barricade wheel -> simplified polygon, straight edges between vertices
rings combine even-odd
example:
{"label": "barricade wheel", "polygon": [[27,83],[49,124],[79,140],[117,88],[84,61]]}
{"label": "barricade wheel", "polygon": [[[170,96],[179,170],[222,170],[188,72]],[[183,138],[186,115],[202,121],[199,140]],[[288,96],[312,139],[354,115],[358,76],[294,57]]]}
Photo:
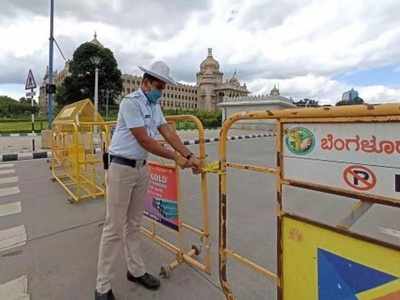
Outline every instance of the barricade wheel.
{"label": "barricade wheel", "polygon": [[56,182],[56,179],[55,178],[51,178],[50,179],[52,182]]}
{"label": "barricade wheel", "polygon": [[67,198],[67,200],[70,204],[74,204],[75,203],[74,199],[70,198]]}
{"label": "barricade wheel", "polygon": [[164,278],[170,278],[171,273],[171,269],[169,265],[162,265],[160,270],[160,274],[159,275]]}
{"label": "barricade wheel", "polygon": [[192,245],[192,249],[196,250],[195,251],[195,255],[197,256],[201,254],[201,245],[195,246],[197,245]]}

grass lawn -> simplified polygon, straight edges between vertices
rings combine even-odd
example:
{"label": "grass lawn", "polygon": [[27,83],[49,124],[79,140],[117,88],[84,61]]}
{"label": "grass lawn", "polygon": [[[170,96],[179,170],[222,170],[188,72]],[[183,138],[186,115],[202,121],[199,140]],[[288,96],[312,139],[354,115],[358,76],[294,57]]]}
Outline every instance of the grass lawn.
{"label": "grass lawn", "polygon": [[[9,122],[4,122],[0,121],[0,133],[4,134],[5,133],[30,133],[32,130],[31,120],[27,121]],[[48,124],[47,121],[35,121],[35,132],[39,132],[43,129],[47,129]]]}

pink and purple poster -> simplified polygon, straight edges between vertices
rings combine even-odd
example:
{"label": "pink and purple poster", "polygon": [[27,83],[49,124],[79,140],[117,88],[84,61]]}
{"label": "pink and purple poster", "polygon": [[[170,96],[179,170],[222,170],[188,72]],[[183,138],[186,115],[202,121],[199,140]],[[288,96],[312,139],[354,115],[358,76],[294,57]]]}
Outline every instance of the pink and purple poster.
{"label": "pink and purple poster", "polygon": [[145,203],[145,210],[144,215],[151,219],[156,221],[174,230],[179,231],[178,223],[179,225],[178,207],[177,203],[178,197],[178,177],[175,167],[159,165],[159,164],[153,162],[148,164],[150,176],[150,181]]}

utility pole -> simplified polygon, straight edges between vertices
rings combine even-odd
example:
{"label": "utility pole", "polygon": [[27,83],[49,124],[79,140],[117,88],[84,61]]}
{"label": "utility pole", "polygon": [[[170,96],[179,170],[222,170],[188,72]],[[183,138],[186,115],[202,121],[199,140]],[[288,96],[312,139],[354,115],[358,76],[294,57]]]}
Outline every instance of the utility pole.
{"label": "utility pole", "polygon": [[46,91],[48,95],[48,128],[51,129],[51,125],[53,118],[53,95],[55,91],[54,92],[53,79],[53,54],[54,32],[54,0],[50,0],[50,27],[49,48],[49,70],[48,79],[49,81],[47,91]]}
{"label": "utility pole", "polygon": [[35,121],[35,117],[34,112],[35,114],[34,107],[34,90],[32,87],[31,92],[31,98],[30,96],[31,104],[32,113],[31,111],[32,132],[32,149],[34,153],[35,151],[35,126],[34,128]]}

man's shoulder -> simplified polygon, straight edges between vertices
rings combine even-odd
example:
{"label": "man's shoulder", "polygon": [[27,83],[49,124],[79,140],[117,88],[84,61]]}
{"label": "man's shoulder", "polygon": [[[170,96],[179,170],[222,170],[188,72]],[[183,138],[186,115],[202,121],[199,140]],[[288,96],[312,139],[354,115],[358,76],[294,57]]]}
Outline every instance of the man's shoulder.
{"label": "man's shoulder", "polygon": [[138,90],[137,90],[123,97],[122,102],[121,100],[121,105],[125,105],[128,103],[135,104],[133,103],[139,104],[142,102],[140,101],[143,97],[142,93]]}

